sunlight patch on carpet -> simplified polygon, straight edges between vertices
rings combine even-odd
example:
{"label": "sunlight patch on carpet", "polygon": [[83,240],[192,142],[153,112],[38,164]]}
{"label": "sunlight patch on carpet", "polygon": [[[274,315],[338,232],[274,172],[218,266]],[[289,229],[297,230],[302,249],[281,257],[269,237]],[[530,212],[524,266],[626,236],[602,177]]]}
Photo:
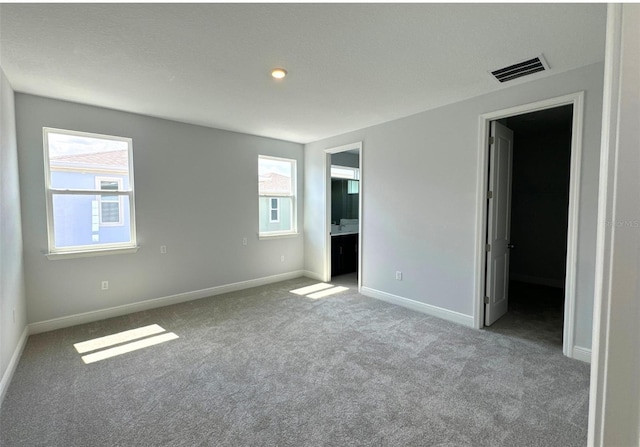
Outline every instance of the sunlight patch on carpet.
{"label": "sunlight patch on carpet", "polygon": [[312,299],[317,299],[336,294],[350,289],[348,287],[340,286],[335,286],[331,284],[325,283],[319,283],[292,290],[290,292],[301,296],[305,296]]}
{"label": "sunlight patch on carpet", "polygon": [[129,343],[89,354],[81,357],[85,364],[88,364],[109,358],[155,345],[179,338],[175,333],[170,332]]}
{"label": "sunlight patch on carpet", "polygon": [[114,334],[74,344],[75,349],[81,354],[88,352],[131,341],[159,333],[165,332],[165,329],[156,324],[146,326],[121,332]]}
{"label": "sunlight patch on carpet", "polygon": [[328,289],[307,295],[308,298],[317,299],[336,294],[350,289],[346,288],[348,287],[341,286],[337,286],[330,289]]}
{"label": "sunlight patch on carpet", "polygon": [[168,331],[156,324],[146,326],[125,331],[73,344],[79,354],[96,351],[81,357],[85,364],[92,363],[119,355],[148,347],[179,338],[175,333]]}
{"label": "sunlight patch on carpet", "polygon": [[309,286],[303,287],[298,289],[292,290],[289,292],[299,295],[305,295],[323,290],[329,288],[334,287],[330,284],[324,283],[320,283]]}

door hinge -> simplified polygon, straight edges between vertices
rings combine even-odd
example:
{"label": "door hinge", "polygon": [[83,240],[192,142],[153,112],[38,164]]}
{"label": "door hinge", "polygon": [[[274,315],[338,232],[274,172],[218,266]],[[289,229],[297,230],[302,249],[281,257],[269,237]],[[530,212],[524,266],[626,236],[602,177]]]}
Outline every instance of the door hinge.
{"label": "door hinge", "polygon": [[489,139],[489,144],[494,144],[495,142],[495,137],[493,136],[492,135]]}
{"label": "door hinge", "polygon": [[485,249],[486,252],[490,252],[491,250],[491,246],[490,244],[486,244]]}
{"label": "door hinge", "polygon": [[493,197],[493,193],[492,191],[488,191],[487,193],[487,197],[488,199],[492,199]]}
{"label": "door hinge", "polygon": [[490,300],[488,296],[485,296],[484,299],[484,304],[489,304],[490,302]]}

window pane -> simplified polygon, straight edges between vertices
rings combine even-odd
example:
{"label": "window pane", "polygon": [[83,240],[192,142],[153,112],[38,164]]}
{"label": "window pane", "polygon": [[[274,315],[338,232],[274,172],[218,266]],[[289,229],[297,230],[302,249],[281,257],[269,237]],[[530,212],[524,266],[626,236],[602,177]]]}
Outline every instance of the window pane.
{"label": "window pane", "polygon": [[359,179],[359,168],[348,167],[335,165],[331,165],[331,178],[339,178],[357,180]]}
{"label": "window pane", "polygon": [[283,159],[259,156],[258,160],[259,174],[259,230],[260,234],[277,233],[286,233],[295,231],[295,199],[296,161],[291,159]]}
{"label": "window pane", "polygon": [[119,197],[118,195],[106,195],[104,194],[100,196],[102,202],[117,202]]}
{"label": "window pane", "polygon": [[[273,210],[270,207],[270,198],[266,197],[259,197],[259,233],[280,232],[293,231],[293,198],[289,197],[280,198],[278,210]],[[277,212],[275,217],[273,211]],[[271,220],[277,220],[276,222],[271,222]]]}
{"label": "window pane", "polygon": [[103,200],[101,204],[101,223],[119,223],[120,219],[120,207],[118,202],[106,202]]}
{"label": "window pane", "polygon": [[[53,211],[55,248],[61,248],[79,246],[124,243],[131,243],[129,207],[129,196],[121,196],[122,208],[122,225],[100,226],[99,203],[95,195],[65,195],[53,194]],[[113,209],[109,209],[108,215],[111,220],[114,216]],[[107,203],[108,206],[115,205],[120,208],[118,203]],[[105,206],[104,201],[100,205]]]}
{"label": "window pane", "polygon": [[[113,246],[135,246],[135,223],[132,219],[133,211],[133,188],[130,163],[132,139],[44,128],[46,165],[46,179],[52,189],[63,189],[73,194],[58,194],[54,191],[50,191],[51,207],[47,214],[48,229],[51,239],[50,251],[57,251],[61,252]],[[127,195],[120,195],[115,192],[125,190],[131,192]]]}
{"label": "window pane", "polygon": [[100,183],[100,189],[103,190],[112,190],[117,191],[118,189],[118,181],[116,180],[101,180]]}
{"label": "window pane", "polygon": [[294,195],[293,186],[293,166],[292,162],[284,160],[275,160],[267,158],[259,158],[259,193],[265,195],[273,194],[276,195],[282,194],[289,195]]}
{"label": "window pane", "polygon": [[[49,132],[47,135],[48,139],[48,150],[51,186],[55,188],[68,189],[96,189],[95,176],[100,172],[103,177],[105,173],[121,176],[128,179],[129,173],[129,146],[127,142],[98,138]],[[112,189],[108,184],[105,189]]]}

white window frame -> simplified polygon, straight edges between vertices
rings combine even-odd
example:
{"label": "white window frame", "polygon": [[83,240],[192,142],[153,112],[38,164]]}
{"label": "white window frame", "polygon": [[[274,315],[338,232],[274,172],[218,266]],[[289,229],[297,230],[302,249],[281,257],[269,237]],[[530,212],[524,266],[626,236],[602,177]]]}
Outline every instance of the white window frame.
{"label": "white window frame", "polygon": [[[110,254],[136,252],[138,248],[136,240],[134,187],[133,143],[131,138],[77,131],[62,129],[43,127],[44,168],[48,241],[48,249],[47,258],[53,260],[67,258],[91,256]],[[53,213],[53,195],[77,195],[100,196],[104,191],[100,189],[60,189],[51,187],[51,173],[49,155],[49,133],[125,142],[128,147],[129,185],[127,189],[120,188],[116,191],[109,191],[110,195],[120,195],[120,209],[122,213],[122,197],[127,196],[129,204],[130,241],[118,243],[82,245],[67,247],[55,247],[55,233]]]}
{"label": "white window frame", "polygon": [[[269,222],[272,223],[279,223],[280,221],[280,198],[278,197],[273,197],[269,198]],[[272,218],[274,210],[276,212],[276,216],[277,216],[274,220],[273,216]],[[276,205],[277,206],[273,207],[274,199]]]}
{"label": "white window frame", "polygon": [[[97,197],[99,221],[99,225],[104,227],[121,226],[123,225],[124,216],[122,196],[120,194],[117,201],[118,205],[118,222],[104,222],[103,218],[102,199],[103,194],[99,194]],[[101,183],[104,181],[114,182],[113,181],[117,182],[118,186],[118,190],[123,190],[123,179],[116,177],[96,176],[95,179],[96,189],[102,191],[112,191],[110,190],[103,190]],[[116,195],[114,194],[109,194],[110,195]]]}
{"label": "white window frame", "polygon": [[[297,160],[288,158],[270,156],[262,155],[258,155],[258,166],[261,159],[272,160],[283,162],[291,163],[291,170],[292,194],[262,194],[258,189],[258,194],[259,198],[264,197],[271,199],[272,198],[291,198],[291,229],[282,231],[260,231],[260,223],[258,230],[258,235],[260,239],[264,239],[276,237],[293,236],[298,235],[297,228]],[[271,202],[270,199],[267,207],[270,223],[271,221]],[[278,212],[278,221],[280,220],[280,208]],[[279,209],[280,207],[280,199],[278,202]],[[259,214],[258,219],[262,218]]]}
{"label": "white window frame", "polygon": [[360,168],[331,164],[331,178],[345,179],[352,180],[360,180]]}

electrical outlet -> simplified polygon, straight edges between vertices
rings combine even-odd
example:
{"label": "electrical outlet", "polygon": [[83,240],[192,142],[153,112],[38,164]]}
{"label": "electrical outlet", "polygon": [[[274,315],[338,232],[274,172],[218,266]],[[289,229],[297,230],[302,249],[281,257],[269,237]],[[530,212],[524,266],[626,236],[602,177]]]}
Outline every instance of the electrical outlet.
{"label": "electrical outlet", "polygon": [[101,290],[108,290],[109,288],[109,281],[105,280],[101,282]]}
{"label": "electrical outlet", "polygon": [[248,243],[247,237],[243,237],[242,242],[242,243],[245,247]]}
{"label": "electrical outlet", "polygon": [[396,271],[395,278],[396,280],[401,281],[402,279],[402,272],[400,271]]}
{"label": "electrical outlet", "polygon": [[160,248],[160,253],[162,254],[166,254],[167,252],[167,246],[165,245],[161,245]]}
{"label": "electrical outlet", "polygon": [[282,263],[283,262],[285,261],[285,256],[283,255],[282,254],[280,259]]}

